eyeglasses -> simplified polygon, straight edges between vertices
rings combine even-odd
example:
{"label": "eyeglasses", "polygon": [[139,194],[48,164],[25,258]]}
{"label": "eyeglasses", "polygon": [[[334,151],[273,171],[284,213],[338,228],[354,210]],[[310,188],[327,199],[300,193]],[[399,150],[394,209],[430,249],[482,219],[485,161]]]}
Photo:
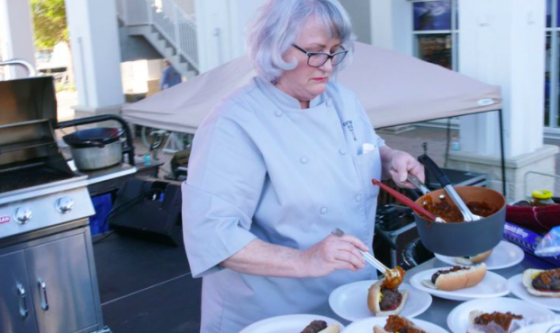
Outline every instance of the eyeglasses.
{"label": "eyeglasses", "polygon": [[331,62],[333,66],[339,65],[344,59],[348,52],[348,50],[341,49],[343,50],[331,54],[322,52],[310,52],[294,44],[291,45],[307,55],[308,59],[307,64],[312,67],[320,67],[324,65],[329,59],[332,59]]}

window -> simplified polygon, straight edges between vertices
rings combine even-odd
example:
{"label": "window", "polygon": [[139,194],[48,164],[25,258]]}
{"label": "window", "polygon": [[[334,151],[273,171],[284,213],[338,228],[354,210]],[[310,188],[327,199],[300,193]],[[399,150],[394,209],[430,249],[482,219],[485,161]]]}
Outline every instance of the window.
{"label": "window", "polygon": [[419,58],[432,63],[454,70],[458,70],[458,50],[457,48],[458,36],[457,0],[430,0],[428,1],[413,1],[413,9],[414,43],[415,55]]}
{"label": "window", "polygon": [[546,20],[547,26],[546,30],[545,61],[545,105],[544,109],[545,115],[545,126],[552,128],[560,128],[559,108],[559,94],[560,42],[559,33],[560,35],[560,4],[558,0],[547,0],[547,7]]}

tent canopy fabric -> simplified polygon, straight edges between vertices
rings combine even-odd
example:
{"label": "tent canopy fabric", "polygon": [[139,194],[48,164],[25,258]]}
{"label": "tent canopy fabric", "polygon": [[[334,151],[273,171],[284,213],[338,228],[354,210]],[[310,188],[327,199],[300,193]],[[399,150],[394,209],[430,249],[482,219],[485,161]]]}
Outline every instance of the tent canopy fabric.
{"label": "tent canopy fabric", "polygon": [[[356,42],[352,64],[339,73],[338,82],[353,90],[359,97],[374,127],[380,128],[502,109],[500,87],[486,84],[463,75],[403,54]],[[123,108],[123,118],[135,124],[185,133],[194,133],[203,120],[219,101],[238,88],[247,84],[256,74],[248,57],[243,56],[187,81]]]}

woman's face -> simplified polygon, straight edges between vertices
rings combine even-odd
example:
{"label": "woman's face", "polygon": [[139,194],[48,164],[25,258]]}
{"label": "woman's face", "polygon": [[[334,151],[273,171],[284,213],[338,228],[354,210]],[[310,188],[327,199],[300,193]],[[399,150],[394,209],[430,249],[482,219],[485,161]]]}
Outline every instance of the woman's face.
{"label": "woman's face", "polygon": [[[277,87],[288,94],[297,99],[302,103],[302,107],[305,108],[309,106],[309,101],[324,92],[327,84],[333,71],[333,67],[330,59],[320,67],[312,67],[307,64],[308,58],[306,54],[294,47],[291,47],[284,56],[284,60],[290,62],[297,59],[297,67],[292,70],[284,72],[277,82]],[[304,25],[302,31],[293,43],[309,52],[318,52],[333,53],[340,50],[340,39],[329,37],[329,32],[325,27],[323,23],[311,17]]]}

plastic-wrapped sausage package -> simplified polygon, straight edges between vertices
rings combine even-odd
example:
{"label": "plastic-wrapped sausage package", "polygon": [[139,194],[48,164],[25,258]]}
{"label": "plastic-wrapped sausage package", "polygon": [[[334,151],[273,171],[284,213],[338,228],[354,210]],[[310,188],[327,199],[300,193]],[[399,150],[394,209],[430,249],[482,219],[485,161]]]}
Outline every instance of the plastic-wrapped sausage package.
{"label": "plastic-wrapped sausage package", "polygon": [[537,256],[548,257],[553,257],[560,256],[560,226],[556,226],[551,229],[540,242],[535,249],[535,253]]}

